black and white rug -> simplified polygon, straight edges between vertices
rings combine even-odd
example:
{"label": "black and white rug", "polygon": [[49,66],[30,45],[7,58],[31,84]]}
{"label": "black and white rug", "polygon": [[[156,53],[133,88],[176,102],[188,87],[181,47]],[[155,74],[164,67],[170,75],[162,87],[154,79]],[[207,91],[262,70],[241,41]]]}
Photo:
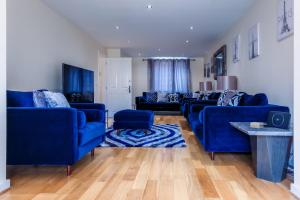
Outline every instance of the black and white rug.
{"label": "black and white rug", "polygon": [[187,146],[185,141],[180,130],[179,125],[175,124],[155,124],[152,128],[146,135],[143,130],[123,130],[118,134],[112,129],[108,129],[106,133],[106,138],[103,143],[98,146],[101,147],[135,147],[158,148],[179,148]]}

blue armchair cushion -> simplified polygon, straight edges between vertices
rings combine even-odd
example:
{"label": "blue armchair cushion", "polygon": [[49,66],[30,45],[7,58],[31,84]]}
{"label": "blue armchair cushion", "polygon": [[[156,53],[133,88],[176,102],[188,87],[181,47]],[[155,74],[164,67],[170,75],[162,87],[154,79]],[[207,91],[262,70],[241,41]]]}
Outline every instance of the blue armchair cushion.
{"label": "blue armchair cushion", "polygon": [[34,107],[33,96],[33,92],[29,92],[13,91],[7,91],[7,106],[10,107]]}
{"label": "blue armchair cushion", "polygon": [[81,146],[86,144],[95,139],[103,136],[105,132],[105,125],[104,123],[94,122],[88,122],[84,128],[79,129],[78,135],[79,134],[78,144]]}
{"label": "blue armchair cushion", "polygon": [[77,111],[77,118],[78,124],[78,128],[80,128],[80,129],[85,127],[87,122],[86,116],[84,112],[82,111]]}

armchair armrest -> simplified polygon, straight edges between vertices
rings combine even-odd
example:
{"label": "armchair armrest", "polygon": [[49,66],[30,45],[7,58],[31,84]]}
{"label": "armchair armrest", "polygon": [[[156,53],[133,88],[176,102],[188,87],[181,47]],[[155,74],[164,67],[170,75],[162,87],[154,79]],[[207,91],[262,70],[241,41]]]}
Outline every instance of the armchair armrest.
{"label": "armchair armrest", "polygon": [[94,103],[72,103],[70,104],[72,108],[83,109],[94,109],[101,110],[105,111],[105,106],[104,104]]}
{"label": "armchair armrest", "polygon": [[226,151],[235,152],[250,152],[250,147],[249,136],[241,133],[230,125],[229,122],[263,122],[267,121],[267,116],[270,111],[278,111],[289,112],[289,107],[266,105],[268,106],[243,106],[233,107],[211,106],[205,106],[203,114],[203,128],[204,126],[203,142],[205,146],[206,151],[213,152],[222,152]]}
{"label": "armchair armrest", "polygon": [[84,112],[86,116],[88,122],[100,122],[105,123],[105,112],[104,110],[92,109],[77,109]]}
{"label": "armchair armrest", "polygon": [[71,165],[76,162],[78,155],[78,136],[77,113],[77,109],[67,108],[7,108],[7,162],[12,165],[19,164],[31,164],[67,165]]}

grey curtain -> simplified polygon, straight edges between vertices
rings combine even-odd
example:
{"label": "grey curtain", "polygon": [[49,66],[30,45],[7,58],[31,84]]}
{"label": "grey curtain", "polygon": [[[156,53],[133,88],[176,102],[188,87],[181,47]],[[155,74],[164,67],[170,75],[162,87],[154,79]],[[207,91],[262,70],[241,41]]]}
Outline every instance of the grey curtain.
{"label": "grey curtain", "polygon": [[154,59],[147,61],[150,69],[150,87],[151,91],[168,92],[178,92],[185,93],[191,91],[191,82],[190,61],[187,59]]}

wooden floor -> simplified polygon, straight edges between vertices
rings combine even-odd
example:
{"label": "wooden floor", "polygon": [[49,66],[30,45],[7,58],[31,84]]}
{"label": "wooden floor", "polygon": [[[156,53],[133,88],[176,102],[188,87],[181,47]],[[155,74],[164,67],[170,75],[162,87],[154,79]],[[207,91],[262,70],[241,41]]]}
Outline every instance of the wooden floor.
{"label": "wooden floor", "polygon": [[15,167],[9,169],[9,177],[12,183],[12,188],[8,191],[0,196],[0,200],[5,199],[14,199],[18,200],[31,199],[38,200],[67,199],[71,200],[80,199],[84,199],[88,200],[97,199],[107,200],[114,199],[157,199],[166,200],[170,199],[181,200],[189,199],[194,200],[198,199],[215,200],[219,199],[232,200],[238,199],[245,200],[257,200],[261,199],[280,200],[297,199],[288,191],[289,182],[286,181],[280,184],[275,184],[260,180],[255,178],[251,164],[251,159],[249,155],[233,154],[217,154],[215,161],[211,161],[207,153],[205,153],[195,138],[183,117],[165,116],[161,117],[156,117],[156,123],[177,123],[181,125],[184,136],[188,144],[188,148],[168,149],[154,149],[132,148],[123,149],[109,148],[96,150],[94,160],[89,155],[75,165],[73,173],[71,177],[66,177],[65,167]]}

